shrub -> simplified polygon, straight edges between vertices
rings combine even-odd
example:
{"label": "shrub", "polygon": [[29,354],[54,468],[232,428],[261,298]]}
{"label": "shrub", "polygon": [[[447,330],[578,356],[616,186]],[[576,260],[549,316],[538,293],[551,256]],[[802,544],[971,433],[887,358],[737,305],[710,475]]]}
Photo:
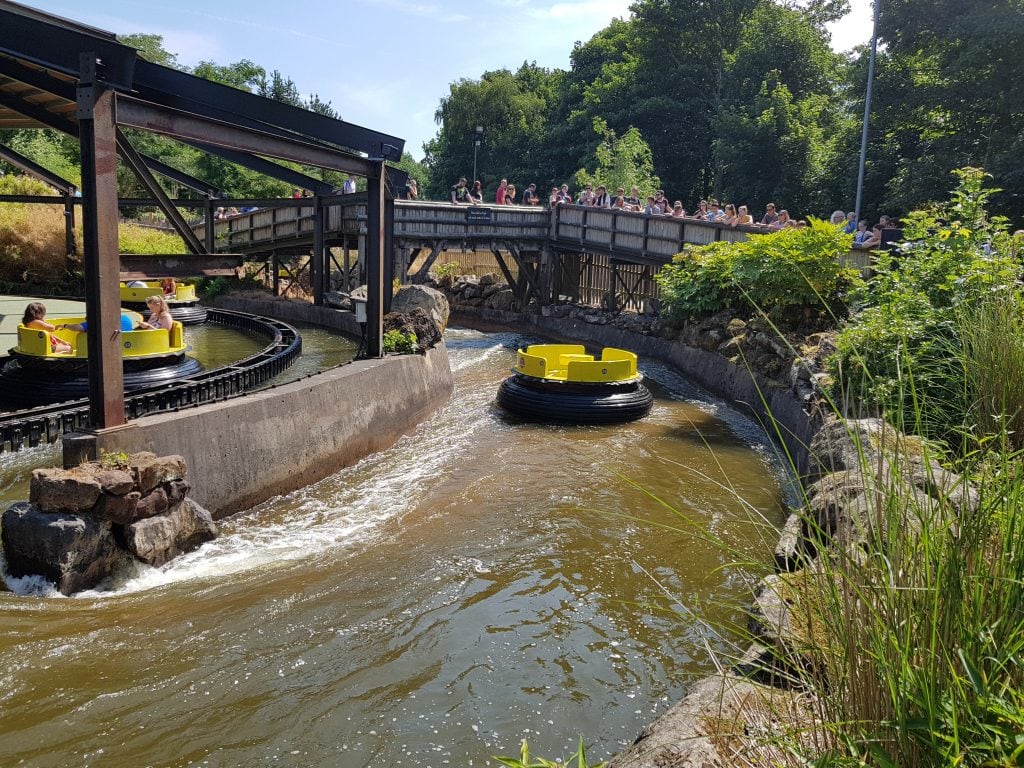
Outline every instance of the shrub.
{"label": "shrub", "polygon": [[[984,175],[979,169],[958,170],[959,183],[948,203],[909,215],[904,228],[905,240],[896,250],[875,255],[874,274],[855,298],[863,307],[841,331],[830,366],[835,380],[834,396],[844,402],[855,400],[868,409],[897,409],[899,421],[909,424],[920,435],[954,441],[965,437],[975,419],[979,380],[965,379],[958,370],[961,365],[975,366],[976,361],[963,355],[963,328],[971,329],[971,345],[977,355],[985,348],[996,355],[1007,347],[1006,332],[1012,333],[1021,310],[1017,284],[1022,272],[1003,219],[989,219],[984,206],[994,190],[983,188]],[[972,315],[977,323],[963,320]],[[994,322],[1001,317],[1004,327]],[[990,366],[1000,362],[990,358]],[[1024,375],[1019,369],[1014,378]]]}
{"label": "shrub", "polygon": [[394,329],[385,332],[382,340],[383,352],[386,354],[415,354],[417,350],[417,339],[416,334],[412,332],[404,333],[400,330]]}
{"label": "shrub", "polygon": [[669,311],[676,320],[729,308],[739,311],[759,310],[781,320],[796,319],[810,312],[839,312],[846,292],[859,281],[858,271],[840,264],[840,258],[851,250],[851,237],[829,223],[811,219],[808,227],[803,229],[786,229],[763,235],[752,235],[747,240],[733,243],[721,242],[689,248],[676,256],[656,277]]}

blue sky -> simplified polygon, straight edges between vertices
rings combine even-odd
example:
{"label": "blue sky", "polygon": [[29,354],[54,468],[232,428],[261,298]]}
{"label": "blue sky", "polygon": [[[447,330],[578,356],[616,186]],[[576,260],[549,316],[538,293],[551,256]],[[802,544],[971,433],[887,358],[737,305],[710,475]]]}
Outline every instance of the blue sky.
{"label": "blue sky", "polygon": [[[630,0],[330,0],[319,2],[290,2],[283,0],[97,0],[20,0],[23,4],[120,34],[143,32],[164,36],[164,47],[189,66],[206,59],[223,65],[246,59],[292,78],[304,97],[313,92],[333,104],[345,120],[404,138],[407,150],[421,160],[422,144],[438,132],[433,115],[449,84],[462,78],[478,78],[485,70],[516,68],[524,61],[536,61],[540,66],[567,68],[574,41],[588,39],[615,17],[627,16]],[[851,0],[852,13],[833,28],[833,47],[842,51],[867,40],[870,33],[870,0]]]}

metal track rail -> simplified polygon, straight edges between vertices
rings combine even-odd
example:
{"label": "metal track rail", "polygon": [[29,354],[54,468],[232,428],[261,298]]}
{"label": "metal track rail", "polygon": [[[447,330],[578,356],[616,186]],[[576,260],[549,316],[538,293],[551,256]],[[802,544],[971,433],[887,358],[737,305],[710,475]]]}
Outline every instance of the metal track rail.
{"label": "metal track rail", "polygon": [[[207,322],[240,329],[268,339],[269,343],[258,353],[232,364],[173,382],[134,391],[125,396],[125,413],[129,420],[160,412],[169,412],[240,396],[262,385],[290,367],[301,351],[301,336],[295,327],[276,319],[221,309],[209,309]],[[0,414],[0,452],[55,442],[65,433],[90,426],[88,398]]]}

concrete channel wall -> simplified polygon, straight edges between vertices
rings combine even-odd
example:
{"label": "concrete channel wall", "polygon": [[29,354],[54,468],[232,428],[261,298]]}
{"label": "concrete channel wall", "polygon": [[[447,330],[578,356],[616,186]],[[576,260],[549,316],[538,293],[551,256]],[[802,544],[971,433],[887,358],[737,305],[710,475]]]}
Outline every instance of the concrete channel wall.
{"label": "concrete channel wall", "polygon": [[[140,418],[121,428],[95,436],[73,437],[65,441],[65,462],[76,464],[75,448],[131,452],[147,450],[159,455],[182,454],[190,470],[193,498],[219,518],[247,509],[269,498],[309,485],[368,455],[389,447],[446,402],[454,388],[447,352],[442,344],[422,355],[406,355],[359,361],[288,384],[233,400],[188,410]],[[316,314],[332,312],[326,319],[346,324],[352,315],[306,305],[308,314],[293,302],[231,302],[231,308],[298,321],[317,322]]]}

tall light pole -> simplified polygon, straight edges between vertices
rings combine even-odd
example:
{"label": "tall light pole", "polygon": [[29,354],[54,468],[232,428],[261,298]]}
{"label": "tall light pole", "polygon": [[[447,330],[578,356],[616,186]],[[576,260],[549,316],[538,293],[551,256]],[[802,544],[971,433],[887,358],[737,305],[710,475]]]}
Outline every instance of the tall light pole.
{"label": "tall light pole", "polygon": [[484,129],[482,125],[477,125],[475,129],[474,151],[473,172],[471,183],[476,181],[477,177],[477,156],[478,150],[481,145],[482,136]]}
{"label": "tall light pole", "polygon": [[861,143],[855,203],[855,221],[859,222],[861,214],[861,208],[866,159],[870,113],[873,88],[874,71],[877,47],[877,39],[879,12],[881,0],[874,0],[873,19],[873,30],[870,45],[864,115],[863,120]]}

